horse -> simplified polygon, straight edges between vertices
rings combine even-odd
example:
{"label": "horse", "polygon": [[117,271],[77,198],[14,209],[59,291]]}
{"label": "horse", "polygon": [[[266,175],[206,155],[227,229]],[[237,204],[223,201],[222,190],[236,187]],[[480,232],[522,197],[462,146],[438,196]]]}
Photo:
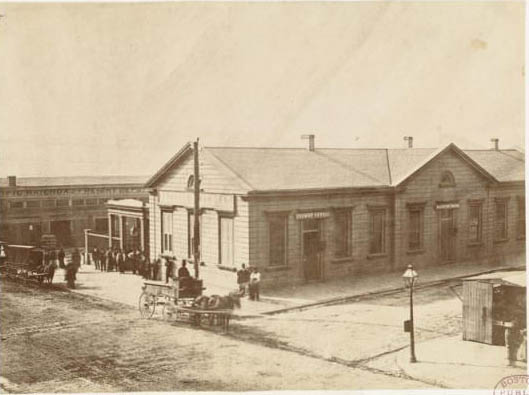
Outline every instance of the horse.
{"label": "horse", "polygon": [[[192,306],[199,310],[207,310],[211,311],[220,310],[233,310],[237,308],[241,308],[241,304],[240,300],[242,293],[240,292],[231,292],[225,296],[216,295],[208,296],[203,295],[198,297],[193,301]],[[220,315],[210,314],[209,319],[210,325],[213,325],[215,317],[217,317],[217,324],[222,325],[226,328],[230,317],[224,314]],[[195,314],[195,320],[196,324],[199,324],[200,318],[200,314]]]}

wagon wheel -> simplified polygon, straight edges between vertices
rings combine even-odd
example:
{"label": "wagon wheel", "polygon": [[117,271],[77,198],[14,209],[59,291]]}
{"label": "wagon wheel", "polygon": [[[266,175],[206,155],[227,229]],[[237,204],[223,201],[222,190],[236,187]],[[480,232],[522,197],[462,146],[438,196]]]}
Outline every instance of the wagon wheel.
{"label": "wagon wheel", "polygon": [[144,292],[140,295],[139,300],[139,308],[142,318],[151,318],[154,314],[156,306],[156,297],[150,294]]}

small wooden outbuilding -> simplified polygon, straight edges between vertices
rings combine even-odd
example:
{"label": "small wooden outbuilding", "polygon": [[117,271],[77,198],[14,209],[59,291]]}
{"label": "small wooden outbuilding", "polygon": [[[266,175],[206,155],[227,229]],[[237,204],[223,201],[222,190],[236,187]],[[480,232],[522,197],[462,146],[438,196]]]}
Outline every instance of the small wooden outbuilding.
{"label": "small wooden outbuilding", "polygon": [[524,328],[526,321],[526,271],[508,271],[506,272],[497,272],[465,279],[463,283],[463,340],[473,341],[496,345],[505,345],[504,334],[505,329],[515,318]]}

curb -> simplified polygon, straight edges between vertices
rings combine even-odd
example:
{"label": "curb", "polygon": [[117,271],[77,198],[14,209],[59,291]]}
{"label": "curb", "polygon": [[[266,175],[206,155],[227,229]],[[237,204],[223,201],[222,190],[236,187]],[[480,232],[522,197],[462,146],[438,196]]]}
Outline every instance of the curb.
{"label": "curb", "polygon": [[[393,287],[369,292],[326,299],[306,304],[268,311],[261,313],[261,315],[272,315],[285,313],[295,311],[300,311],[312,308],[316,308],[322,306],[346,303],[355,300],[373,296],[390,294],[404,290],[404,287]],[[421,284],[416,287],[418,289],[426,288],[442,284],[451,281],[475,276],[485,274],[493,273],[499,271],[508,271],[525,270],[527,266],[523,265],[515,266],[501,267],[489,270],[471,273],[459,276],[446,278],[441,280],[435,280]],[[264,301],[268,301],[266,297],[260,297]]]}

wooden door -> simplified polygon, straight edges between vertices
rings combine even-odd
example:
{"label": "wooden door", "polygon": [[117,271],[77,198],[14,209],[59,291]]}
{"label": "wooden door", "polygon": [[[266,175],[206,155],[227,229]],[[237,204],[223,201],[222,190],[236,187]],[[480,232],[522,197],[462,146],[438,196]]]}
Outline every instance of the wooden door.
{"label": "wooden door", "polygon": [[454,262],[456,258],[456,238],[455,217],[453,209],[444,209],[439,211],[439,242],[440,260],[444,263]]}
{"label": "wooden door", "polygon": [[321,279],[320,250],[321,250],[320,231],[320,220],[305,220],[303,226],[303,262],[306,281],[308,281]]}
{"label": "wooden door", "polygon": [[493,287],[491,283],[476,281],[464,281],[463,288],[463,339],[485,343],[492,344],[492,330],[493,326],[492,313]]}

